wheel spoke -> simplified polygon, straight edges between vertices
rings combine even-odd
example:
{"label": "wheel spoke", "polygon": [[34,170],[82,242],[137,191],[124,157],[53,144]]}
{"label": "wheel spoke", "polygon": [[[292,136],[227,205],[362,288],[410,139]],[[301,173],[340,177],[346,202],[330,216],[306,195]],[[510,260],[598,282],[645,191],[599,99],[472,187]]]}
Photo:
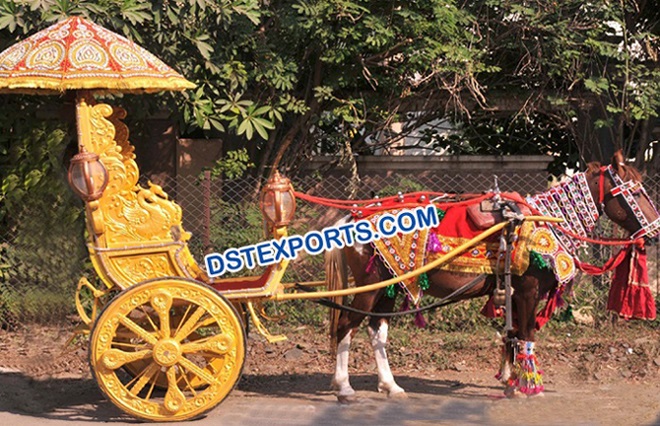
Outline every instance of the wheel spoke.
{"label": "wheel spoke", "polygon": [[158,339],[127,317],[122,316],[119,318],[119,322],[131,331],[144,340],[150,344],[153,345],[157,343]]}
{"label": "wheel spoke", "polygon": [[146,311],[143,304],[142,306],[141,304],[140,308],[143,313],[152,327],[153,331],[158,331],[158,329],[151,317]]}
{"label": "wheel spoke", "polygon": [[145,401],[148,401],[150,399],[157,382],[159,377],[160,371],[160,369],[159,368],[156,372],[156,374],[150,382],[150,387],[145,398]]}
{"label": "wheel spoke", "polygon": [[172,297],[169,292],[162,290],[156,293],[151,299],[151,305],[158,315],[160,322],[160,330],[162,338],[171,338],[170,321],[170,310],[173,302]]}
{"label": "wheel spoke", "polygon": [[129,390],[132,395],[137,396],[147,383],[149,383],[154,375],[158,373],[161,367],[155,363],[151,363],[148,367],[145,368],[135,383]]}
{"label": "wheel spoke", "polygon": [[219,384],[215,377],[214,377],[204,370],[183,356],[179,361],[179,364],[189,371],[193,373],[210,385]]}
{"label": "wheel spoke", "polygon": [[188,379],[187,374],[183,373],[182,372],[181,376],[184,380],[186,383],[186,389],[192,392],[194,398],[197,394],[197,393],[192,385]]}
{"label": "wheel spoke", "polygon": [[221,334],[202,342],[191,342],[182,345],[182,353],[191,353],[204,351],[207,352],[213,352],[222,355],[226,354],[234,344],[234,339],[230,336],[226,334]]}
{"label": "wheel spoke", "polygon": [[183,315],[180,319],[176,330],[174,333],[174,336],[177,336],[189,313],[193,306],[192,304],[189,304],[186,310]]}
{"label": "wheel spoke", "polygon": [[168,368],[167,372],[168,386],[167,392],[164,399],[164,408],[171,412],[176,412],[180,410],[185,403],[186,399],[185,397],[179,388],[177,383],[175,366],[173,366]]}
{"label": "wheel spoke", "polygon": [[101,357],[101,362],[103,366],[111,370],[115,370],[128,363],[148,358],[152,355],[152,350],[144,350],[133,352],[126,352],[119,349],[113,349],[106,350]]}
{"label": "wheel spoke", "polygon": [[112,343],[113,346],[118,346],[130,348],[135,349],[146,349],[145,343],[141,344],[136,344],[124,342],[120,342],[114,341]]}
{"label": "wheel spoke", "polygon": [[206,312],[206,311],[203,307],[199,306],[191,316],[186,321],[180,328],[174,337],[177,342],[180,342],[191,334],[195,330],[199,327],[197,323]]}

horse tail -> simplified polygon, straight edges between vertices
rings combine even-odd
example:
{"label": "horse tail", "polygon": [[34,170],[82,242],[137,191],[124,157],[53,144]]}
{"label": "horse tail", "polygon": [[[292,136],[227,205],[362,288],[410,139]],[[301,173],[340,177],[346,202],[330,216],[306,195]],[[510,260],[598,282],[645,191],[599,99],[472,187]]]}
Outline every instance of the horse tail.
{"label": "horse tail", "polygon": [[[325,263],[326,285],[328,291],[333,291],[348,288],[348,273],[345,256],[343,250],[339,249],[334,249],[326,252],[325,257]],[[341,312],[337,309],[331,308],[329,315],[330,352],[333,356],[336,355],[337,339],[337,332],[339,319]],[[331,298],[334,303],[343,304],[343,297],[339,296]]]}

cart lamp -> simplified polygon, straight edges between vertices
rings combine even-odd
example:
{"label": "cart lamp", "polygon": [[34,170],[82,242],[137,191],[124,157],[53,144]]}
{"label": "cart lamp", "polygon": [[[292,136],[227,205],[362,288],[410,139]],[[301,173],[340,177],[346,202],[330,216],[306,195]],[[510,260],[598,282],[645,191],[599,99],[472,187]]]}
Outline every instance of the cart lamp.
{"label": "cart lamp", "polygon": [[293,188],[289,179],[282,176],[276,170],[267,182],[263,189],[261,196],[260,205],[263,216],[273,227],[277,228],[286,226],[293,220],[296,204]]}
{"label": "cart lamp", "polygon": [[97,200],[101,197],[109,179],[107,170],[101,162],[98,154],[94,153],[88,152],[83,147],[80,152],[71,159],[68,175],[69,184],[77,195],[81,197],[84,201],[89,202]]}

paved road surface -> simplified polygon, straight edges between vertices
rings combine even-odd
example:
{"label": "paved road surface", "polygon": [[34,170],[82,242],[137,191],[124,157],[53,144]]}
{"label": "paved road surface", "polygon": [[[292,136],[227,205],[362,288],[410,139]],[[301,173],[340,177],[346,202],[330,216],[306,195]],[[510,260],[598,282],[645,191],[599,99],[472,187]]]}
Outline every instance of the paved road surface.
{"label": "paved road surface", "polygon": [[[399,383],[409,390],[409,400],[391,401],[370,389],[375,382],[374,375],[356,376],[354,382],[359,398],[357,402],[349,405],[339,405],[330,392],[317,389],[320,384],[326,384],[328,377],[315,375],[299,376],[247,376],[241,384],[220,406],[201,419],[179,424],[200,426],[215,425],[285,426],[358,425],[509,425],[513,424],[530,425],[643,425],[660,424],[660,385],[653,383],[635,383],[624,381],[609,384],[587,383],[577,386],[561,381],[549,383],[544,397],[510,400],[500,398],[501,390],[488,374],[447,373],[437,377],[401,377]],[[74,377],[35,381],[18,374],[0,373],[0,426],[62,425],[135,424],[139,422],[123,415],[99,393],[93,380]],[[281,392],[272,386],[280,383]]]}

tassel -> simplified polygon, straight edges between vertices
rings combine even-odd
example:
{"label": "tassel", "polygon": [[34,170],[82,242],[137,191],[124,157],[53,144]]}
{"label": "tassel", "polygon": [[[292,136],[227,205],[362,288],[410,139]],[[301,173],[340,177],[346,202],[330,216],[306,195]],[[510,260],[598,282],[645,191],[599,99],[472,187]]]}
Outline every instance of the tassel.
{"label": "tassel", "polygon": [[418,328],[425,328],[427,324],[424,317],[421,312],[417,312],[414,320],[415,324]]}
{"label": "tassel", "polygon": [[442,250],[442,246],[436,234],[431,230],[429,233],[428,241],[427,246],[427,251],[430,253],[437,253],[441,251]]}
{"label": "tassel", "polygon": [[530,250],[530,263],[540,270],[549,269],[551,269],[550,266],[540,253],[537,252],[532,250],[531,252]]}
{"label": "tassel", "polygon": [[544,389],[542,378],[542,372],[538,367],[538,362],[534,354],[534,342],[519,342],[518,352],[514,368],[514,378],[511,379],[509,384],[519,389],[524,394],[529,396],[541,393]]}
{"label": "tassel", "polygon": [[386,287],[386,293],[387,297],[394,299],[396,297],[398,290],[398,286],[395,284],[393,284]]}
{"label": "tassel", "polygon": [[429,281],[428,275],[425,273],[423,273],[419,275],[418,280],[418,284],[420,288],[420,289],[425,291],[429,289],[430,286]]}
{"label": "tassel", "polygon": [[365,271],[367,274],[371,274],[373,271],[375,266],[375,262],[377,255],[378,254],[374,253],[368,262],[366,266]]}
{"label": "tassel", "polygon": [[406,311],[410,309],[410,298],[408,294],[406,294],[406,295],[403,302],[401,307],[401,311]]}

